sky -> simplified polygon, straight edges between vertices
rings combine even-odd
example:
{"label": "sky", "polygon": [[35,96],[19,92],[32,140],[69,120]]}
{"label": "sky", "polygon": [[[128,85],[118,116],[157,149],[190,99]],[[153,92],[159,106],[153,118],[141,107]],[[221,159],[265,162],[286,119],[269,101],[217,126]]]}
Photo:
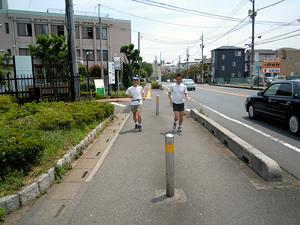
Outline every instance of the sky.
{"label": "sky", "polygon": [[[186,62],[188,52],[189,58],[189,62],[201,59],[202,55],[200,45],[202,41],[202,32],[203,34],[204,56],[211,59],[211,50],[215,49],[222,46],[234,46],[249,49],[249,44],[251,44],[252,26],[251,19],[248,15],[249,10],[252,9],[252,0],[185,0],[104,0],[100,1],[92,0],[73,0],[75,14],[81,14],[81,12],[90,12],[90,15],[98,16],[98,4],[101,4],[101,16],[108,16],[115,19],[123,19],[131,21],[131,34],[132,42],[138,49],[138,31],[141,35],[140,48],[143,61],[151,63],[156,59],[160,59],[176,64],[180,61]],[[258,14],[255,18],[255,49],[270,49],[274,50],[285,47],[300,49],[300,0],[255,0],[255,10]],[[8,7],[11,9],[46,12],[49,8],[51,13],[58,9],[65,10],[65,0],[53,0],[49,1],[33,0],[8,0]]]}

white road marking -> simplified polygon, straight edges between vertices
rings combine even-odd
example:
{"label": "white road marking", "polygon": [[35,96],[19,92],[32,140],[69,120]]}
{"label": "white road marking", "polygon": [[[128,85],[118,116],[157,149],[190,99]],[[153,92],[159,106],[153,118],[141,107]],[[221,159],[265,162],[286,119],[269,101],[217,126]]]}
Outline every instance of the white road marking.
{"label": "white road marking", "polygon": [[111,104],[122,107],[126,107],[126,105],[121,104],[113,102],[111,102]]}
{"label": "white road marking", "polygon": [[271,135],[268,134],[263,132],[262,131],[252,127],[251,126],[237,120],[231,118],[211,108],[200,103],[199,104],[199,105],[204,107],[227,119],[233,122],[237,123],[250,129],[264,136],[289,148],[295,151],[300,153],[300,149],[290,144],[276,138]]}

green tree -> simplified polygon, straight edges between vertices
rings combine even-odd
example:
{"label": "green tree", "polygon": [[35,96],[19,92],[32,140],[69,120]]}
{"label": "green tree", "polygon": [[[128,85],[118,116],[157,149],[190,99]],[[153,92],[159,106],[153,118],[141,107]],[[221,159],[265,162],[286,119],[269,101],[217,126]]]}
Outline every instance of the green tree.
{"label": "green tree", "polygon": [[152,75],[153,71],[153,67],[151,63],[143,62],[140,63],[141,69],[145,69],[147,71],[148,75],[146,78],[150,77]]}
{"label": "green tree", "polygon": [[69,67],[65,64],[68,57],[68,50],[66,42],[66,36],[59,36],[52,32],[50,38],[49,34],[36,36],[36,46],[31,44],[27,46],[29,46],[30,54],[35,57],[40,59],[44,68],[44,73],[48,76],[57,76],[58,72],[66,76],[69,76]]}
{"label": "green tree", "polygon": [[11,70],[9,69],[12,69],[8,66],[9,64],[9,62],[12,58],[9,53],[4,53],[6,54],[0,55],[0,87],[5,84],[5,80],[3,79],[8,78],[9,78],[10,73],[11,75]]}
{"label": "green tree", "polygon": [[[128,84],[131,83],[131,80],[133,76],[134,73],[135,75],[140,68],[140,64],[139,66],[138,61],[142,61],[142,57],[140,56],[140,52],[138,49],[134,49],[134,45],[132,44],[131,43],[128,47],[127,45],[121,47],[120,52],[125,54],[123,66],[124,67],[123,76],[123,83],[126,88],[129,87]],[[125,68],[124,64],[127,64],[126,68]],[[127,81],[128,78],[130,82]],[[125,84],[124,82],[125,80]]]}

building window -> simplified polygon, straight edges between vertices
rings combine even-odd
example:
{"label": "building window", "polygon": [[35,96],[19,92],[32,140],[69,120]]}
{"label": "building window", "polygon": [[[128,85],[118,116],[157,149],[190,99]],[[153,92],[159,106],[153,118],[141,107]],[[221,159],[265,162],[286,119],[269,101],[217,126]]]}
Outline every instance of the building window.
{"label": "building window", "polygon": [[32,29],[31,24],[22,23],[18,23],[17,25],[18,33],[19,36],[32,36]]}
{"label": "building window", "polygon": [[77,51],[77,57],[81,57],[80,54],[80,49],[75,50]]}
{"label": "building window", "polygon": [[35,36],[42,34],[44,35],[48,34],[48,25],[46,24],[35,24]]}
{"label": "building window", "polygon": [[11,54],[11,49],[7,49],[7,51],[9,54],[10,56]]}
{"label": "building window", "polygon": [[[103,61],[108,61],[108,50],[103,50]],[[97,50],[97,61],[101,61],[101,59],[100,50]]]}
{"label": "building window", "polygon": [[6,23],[5,22],[6,34],[9,34],[9,25],[10,24]]}
{"label": "building window", "polygon": [[58,35],[59,36],[65,35],[64,34],[64,26],[55,25],[51,25],[51,32],[52,32]]}
{"label": "building window", "polygon": [[[107,40],[107,28],[102,28],[102,40]],[[99,39],[101,38],[99,38],[100,36],[100,29],[98,28],[96,28],[96,38]]]}
{"label": "building window", "polygon": [[236,66],[236,62],[234,60],[232,63],[233,68],[234,67]]}
{"label": "building window", "polygon": [[83,60],[86,61],[87,61],[87,53],[90,52],[88,56],[88,61],[94,61],[94,50],[83,50]]}
{"label": "building window", "polygon": [[82,27],[82,38],[85,39],[93,39],[93,27]]}
{"label": "building window", "polygon": [[81,38],[79,36],[79,27],[77,26],[75,26],[75,31],[76,39],[77,39]]}
{"label": "building window", "polygon": [[284,62],[284,66],[286,66],[286,62]]}
{"label": "building window", "polygon": [[292,70],[292,66],[291,67],[290,65],[289,70]]}
{"label": "building window", "polygon": [[290,60],[294,59],[293,58],[293,56],[290,56]]}
{"label": "building window", "polygon": [[225,66],[222,65],[221,68],[222,71],[225,71]]}
{"label": "building window", "polygon": [[241,77],[241,72],[238,72],[238,77]]}
{"label": "building window", "polygon": [[19,55],[22,56],[30,56],[30,52],[29,48],[20,48],[19,51]]}
{"label": "building window", "polygon": [[231,73],[231,77],[235,77],[235,73]]}
{"label": "building window", "polygon": [[223,53],[221,56],[222,61],[223,60],[225,60],[225,55]]}
{"label": "building window", "polygon": [[235,56],[241,56],[241,51],[235,51]]}

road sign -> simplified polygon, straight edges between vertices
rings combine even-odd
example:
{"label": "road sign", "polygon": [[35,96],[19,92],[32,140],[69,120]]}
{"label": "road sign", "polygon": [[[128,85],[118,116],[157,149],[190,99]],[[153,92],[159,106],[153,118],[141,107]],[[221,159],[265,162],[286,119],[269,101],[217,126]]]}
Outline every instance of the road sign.
{"label": "road sign", "polygon": [[108,72],[109,80],[109,84],[115,84],[115,70],[114,63],[112,62],[108,62]]}
{"label": "road sign", "polygon": [[123,66],[122,57],[113,57],[112,60],[113,63],[114,61],[115,70],[122,70],[123,68]]}
{"label": "road sign", "polygon": [[281,71],[281,57],[263,57],[262,62],[262,72],[265,73],[280,73]]}

